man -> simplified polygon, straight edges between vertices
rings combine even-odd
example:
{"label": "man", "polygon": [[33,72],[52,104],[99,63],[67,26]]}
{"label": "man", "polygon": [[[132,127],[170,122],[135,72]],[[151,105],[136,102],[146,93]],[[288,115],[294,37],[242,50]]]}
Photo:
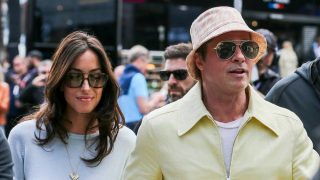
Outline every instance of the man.
{"label": "man", "polygon": [[3,132],[1,130],[0,133],[0,179],[3,180],[12,180],[13,178],[13,163],[12,161],[10,149],[7,141]]}
{"label": "man", "polygon": [[168,103],[175,101],[183,97],[192,87],[195,83],[196,81],[189,75],[187,71],[186,58],[188,54],[192,51],[192,44],[181,43],[180,44],[174,45],[167,47],[164,53],[165,62],[164,69],[160,72],[160,76],[161,80],[166,81],[167,81],[169,98]]}
{"label": "man", "polygon": [[126,66],[119,80],[121,90],[121,94],[118,100],[121,109],[125,117],[126,123],[129,128],[133,130],[136,125],[142,118],[146,114],[157,107],[165,98],[159,93],[154,94],[149,98],[147,83],[146,79],[144,75],[147,69],[147,65],[149,61],[148,58],[149,57],[148,50],[144,47],[140,45],[136,45],[130,49],[129,54],[129,59],[130,63]]}
{"label": "man", "polygon": [[19,104],[16,104],[16,101],[19,97],[23,89],[25,89],[32,81],[34,77],[34,74],[30,73],[28,70],[29,61],[25,58],[20,56],[16,56],[13,60],[13,68],[12,70],[7,72],[6,75],[6,81],[9,85],[10,89],[10,104],[9,111],[7,115],[7,123],[5,127],[6,136],[8,136],[11,130],[16,124],[19,119],[26,114],[27,110],[24,108],[19,106]]}
{"label": "man", "polygon": [[29,64],[29,73],[32,74],[33,77],[36,77],[38,74],[38,66],[39,66],[41,61],[43,60],[43,56],[42,52],[41,52],[38,50],[33,50],[28,53],[27,58],[28,59],[30,63]]}
{"label": "man", "polygon": [[[181,43],[180,44],[169,46],[166,49],[164,53],[165,62],[164,69],[160,73],[160,79],[167,82],[168,93],[167,104],[175,101],[183,97],[192,87],[196,82],[188,73],[187,70],[186,58],[188,54],[192,51],[192,44]],[[134,129],[134,131],[137,135],[137,133],[142,121],[141,120]]]}
{"label": "man", "polygon": [[312,177],[317,170],[320,160],[319,156],[312,148],[312,144],[305,131],[299,118],[292,112],[274,105],[264,100],[249,84],[250,76],[252,67],[263,55],[267,45],[264,37],[250,29],[245,23],[240,14],[236,9],[229,7],[215,7],[204,12],[192,23],[190,31],[193,49],[187,58],[187,65],[190,75],[199,81],[183,98],[152,112],[144,118],[138,134],[136,147],[128,161],[124,176],[126,180],[137,179],[141,180],[176,179],[239,179],[243,180],[260,179],[272,180],[285,179],[307,179]]}
{"label": "man", "polygon": [[313,142],[314,146],[318,153],[320,153],[320,123],[318,114],[320,109],[320,58],[315,59],[317,60],[307,62],[297,69],[294,73],[278,82],[270,91],[265,99],[275,104],[288,109],[296,113],[302,121],[306,129],[309,136]]}
{"label": "man", "polygon": [[267,51],[257,63],[257,67],[259,76],[259,79],[253,82],[255,88],[265,96],[275,83],[281,79],[281,77],[275,72],[270,68],[272,64],[276,54],[277,48],[277,43],[276,36],[270,31],[266,29],[259,29],[255,31],[261,34],[266,38],[267,44]]}
{"label": "man", "polygon": [[39,105],[43,103],[44,99],[44,95],[46,82],[47,79],[52,65],[52,61],[49,59],[40,62],[37,68],[38,76],[33,79],[31,84],[26,87],[26,88],[22,90],[19,97],[16,101],[16,105],[17,105],[22,108],[23,107],[26,109],[28,114],[33,112]]}
{"label": "man", "polygon": [[27,58],[29,58],[30,63],[30,67],[31,69],[36,68],[38,67],[43,58],[43,56],[42,52],[41,52],[38,50],[33,50],[29,52],[27,56]]}

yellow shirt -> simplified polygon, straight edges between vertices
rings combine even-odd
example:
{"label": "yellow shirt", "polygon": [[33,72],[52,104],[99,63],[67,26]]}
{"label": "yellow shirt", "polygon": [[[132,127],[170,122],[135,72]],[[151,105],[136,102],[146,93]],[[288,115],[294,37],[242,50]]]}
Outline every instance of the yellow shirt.
{"label": "yellow shirt", "polygon": [[[136,147],[128,161],[123,180],[156,180],[160,179],[173,180],[210,180],[212,179],[223,180],[227,179],[226,170],[223,156],[221,139],[218,128],[212,117],[205,107],[201,99],[201,88],[198,82],[183,98],[162,108],[154,111],[145,117],[138,133]],[[296,115],[290,111],[272,104],[266,101],[258,95],[252,87],[248,87],[250,98],[247,112],[244,118],[244,122],[240,128],[234,144],[230,168],[230,180],[287,180],[291,179],[302,180],[311,178],[318,168],[320,161],[319,156],[312,148],[312,143],[303,127],[302,123]]]}

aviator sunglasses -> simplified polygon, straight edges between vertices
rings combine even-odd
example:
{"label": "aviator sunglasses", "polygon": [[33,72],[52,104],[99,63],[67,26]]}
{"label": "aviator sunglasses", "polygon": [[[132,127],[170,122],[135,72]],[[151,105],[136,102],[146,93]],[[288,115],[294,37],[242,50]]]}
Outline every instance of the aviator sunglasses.
{"label": "aviator sunglasses", "polygon": [[[64,82],[67,87],[72,88],[78,88],[82,87],[84,80],[88,80],[89,86],[93,88],[103,88],[106,83],[108,79],[108,76],[104,73],[98,72],[90,73],[74,72],[70,72],[66,74],[65,80]],[[85,74],[88,74],[88,77],[86,78],[85,79]]]}
{"label": "aviator sunglasses", "polygon": [[259,52],[259,46],[256,42],[248,40],[240,40],[238,41],[223,41],[218,43],[214,50],[216,50],[217,54],[220,59],[227,60],[231,58],[234,54],[236,50],[236,47],[239,46],[242,53],[247,59],[255,59],[257,56]]}
{"label": "aviator sunglasses", "polygon": [[188,74],[187,70],[183,69],[177,69],[179,70],[169,71],[160,71],[160,79],[164,81],[170,80],[169,79],[171,74],[173,74],[174,78],[178,80],[185,80],[187,78]]}

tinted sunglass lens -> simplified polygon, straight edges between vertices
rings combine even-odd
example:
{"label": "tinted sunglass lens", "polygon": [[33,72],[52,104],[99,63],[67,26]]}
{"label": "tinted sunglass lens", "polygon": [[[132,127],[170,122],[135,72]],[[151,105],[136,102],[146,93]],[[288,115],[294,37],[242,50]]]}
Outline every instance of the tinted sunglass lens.
{"label": "tinted sunglass lens", "polygon": [[246,41],[248,42],[244,42],[241,46],[241,50],[245,57],[249,59],[253,59],[257,57],[259,51],[259,47],[257,43],[253,41]]}
{"label": "tinted sunglass lens", "polygon": [[99,88],[103,87],[106,83],[107,79],[107,76],[105,74],[101,73],[97,73],[95,74],[89,74],[88,76],[88,80],[91,87],[95,88]]}
{"label": "tinted sunglass lens", "polygon": [[173,71],[173,76],[174,74],[175,79],[180,80],[185,80],[186,79],[188,74],[187,70],[175,70],[177,71]]}
{"label": "tinted sunglass lens", "polygon": [[167,71],[160,71],[159,76],[160,74],[160,79],[164,81],[167,81],[169,78],[171,73]]}
{"label": "tinted sunglass lens", "polygon": [[70,73],[69,75],[68,73],[66,80],[66,84],[68,87],[75,88],[80,87],[83,81],[83,77],[81,73]]}
{"label": "tinted sunglass lens", "polygon": [[217,53],[219,57],[219,58],[224,59],[225,59],[225,60],[230,58],[235,52],[236,48],[236,44],[232,42],[222,42],[217,48]]}

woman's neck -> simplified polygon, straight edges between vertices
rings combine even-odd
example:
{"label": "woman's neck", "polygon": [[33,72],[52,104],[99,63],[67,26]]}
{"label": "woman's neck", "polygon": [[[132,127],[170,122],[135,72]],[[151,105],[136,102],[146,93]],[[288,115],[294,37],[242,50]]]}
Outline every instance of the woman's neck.
{"label": "woman's neck", "polygon": [[[90,122],[92,118],[89,114],[69,113],[67,113],[65,124],[65,126],[68,132],[74,133],[77,134],[85,134]],[[96,132],[98,129],[97,124],[97,120],[96,120],[89,126],[93,127],[97,127],[93,129],[88,129],[90,130],[86,133],[90,134]]]}

